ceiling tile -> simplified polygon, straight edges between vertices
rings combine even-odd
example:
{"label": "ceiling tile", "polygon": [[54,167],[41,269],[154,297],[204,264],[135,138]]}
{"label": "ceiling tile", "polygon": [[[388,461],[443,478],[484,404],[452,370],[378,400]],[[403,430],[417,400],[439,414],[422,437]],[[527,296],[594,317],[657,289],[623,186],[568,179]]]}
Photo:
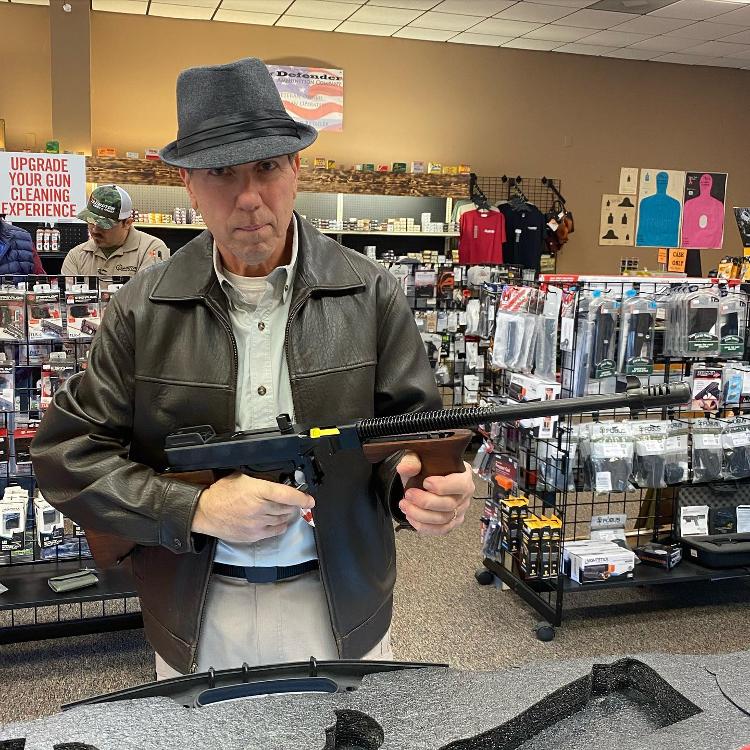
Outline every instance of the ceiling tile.
{"label": "ceiling tile", "polygon": [[[724,35],[718,36],[713,36],[712,39],[721,39],[722,41],[743,44],[750,44],[750,30],[740,32],[725,36]],[[722,24],[711,24],[705,23],[699,25],[704,26],[714,26],[722,30],[728,27]]]}
{"label": "ceiling tile", "polygon": [[12,0],[17,4],[40,5],[50,5],[49,0]]}
{"label": "ceiling tile", "polygon": [[557,41],[569,43],[577,41],[596,33],[594,30],[564,26],[565,25],[550,24],[526,34],[525,37],[535,39],[551,41]]}
{"label": "ceiling tile", "polygon": [[449,42],[454,43],[459,43],[475,45],[490,46],[496,47],[507,42],[512,41],[512,37],[502,37],[491,35],[472,33],[466,32],[450,38]]}
{"label": "ceiling tile", "polygon": [[92,0],[92,11],[116,12],[134,14],[145,14],[148,7],[148,0]]}
{"label": "ceiling tile", "polygon": [[357,10],[354,14],[350,16],[349,20],[357,22],[404,26],[412,21],[416,18],[421,15],[420,11],[384,7],[370,6],[364,6]]}
{"label": "ceiling tile", "polygon": [[396,32],[393,36],[403,38],[434,41],[448,41],[451,37],[455,36],[455,32],[451,31],[419,28],[417,27],[407,26]]}
{"label": "ceiling tile", "polygon": [[233,10],[247,12],[257,12],[281,14],[290,6],[290,0],[222,0],[220,10]]}
{"label": "ceiling tile", "polygon": [[369,5],[378,6],[396,7],[405,9],[420,10],[424,11],[432,8],[439,3],[439,0],[369,0]]}
{"label": "ceiling tile", "polygon": [[388,25],[382,24],[362,23],[354,21],[345,21],[335,29],[337,32],[357,34],[377,36],[390,36],[401,28],[399,25]]}
{"label": "ceiling tile", "polygon": [[284,15],[276,22],[276,26],[309,29],[325,31],[333,31],[339,25],[340,21],[335,19],[327,19]]}
{"label": "ceiling tile", "polygon": [[574,12],[572,9],[553,5],[545,5],[537,3],[523,2],[519,2],[512,7],[495,15],[494,17],[507,20],[526,21],[548,23],[562,18]]}
{"label": "ceiling tile", "polygon": [[351,3],[339,2],[332,2],[321,0],[295,0],[286,12],[286,15],[329,19],[344,20],[350,16],[356,9]]}
{"label": "ceiling tile", "polygon": [[525,38],[518,38],[502,45],[503,47],[542,51],[550,51],[555,49],[560,46],[560,42],[540,40]]}
{"label": "ceiling tile", "polygon": [[711,57],[740,57],[748,52],[749,46],[715,41],[709,41],[690,48],[690,54]]}
{"label": "ceiling tile", "polygon": [[489,16],[502,11],[515,4],[509,0],[443,0],[433,9],[439,12],[456,13],[460,14]]}
{"label": "ceiling tile", "polygon": [[257,25],[266,25],[271,26],[279,19],[279,14],[275,13],[247,12],[219,9],[214,16],[214,20],[219,21],[235,23],[243,23]]}
{"label": "ceiling tile", "polygon": [[638,33],[643,33],[651,35],[662,34],[690,25],[690,21],[683,19],[659,18],[650,15],[645,16],[638,16],[615,27],[617,31],[622,31]]}
{"label": "ceiling tile", "polygon": [[484,19],[482,16],[474,16],[433,12],[425,13],[415,20],[411,25],[415,27],[428,28],[444,30],[450,30],[458,32],[468,29]]}
{"label": "ceiling tile", "polygon": [[[668,35],[708,41],[721,39],[725,41],[732,41],[736,43],[750,43],[750,30],[736,34],[736,27],[725,24],[714,23],[709,21],[698,22],[673,31]],[[738,37],[733,39],[732,36]]]}
{"label": "ceiling tile", "polygon": [[725,58],[706,58],[706,62],[704,64],[713,67],[719,67],[741,69],[743,62],[737,59]]}
{"label": "ceiling tile", "polygon": [[214,11],[219,4],[219,0],[164,0],[163,4],[207,8],[211,8],[212,12]]}
{"label": "ceiling tile", "polygon": [[683,53],[670,53],[655,59],[655,61],[660,62],[677,63],[691,65],[706,65],[706,62],[712,58],[709,58]]}
{"label": "ceiling tile", "polygon": [[512,38],[526,34],[540,27],[543,24],[517,21],[507,21],[492,18],[484,21],[471,28],[472,32],[487,34],[495,34],[501,36],[507,36]]}
{"label": "ceiling tile", "polygon": [[598,56],[602,55],[611,50],[611,48],[597,45],[590,45],[579,43],[574,43],[572,44],[567,44],[556,49],[555,52],[562,52],[576,54]]}
{"label": "ceiling tile", "polygon": [[149,15],[154,16],[189,19],[209,20],[214,13],[214,7],[204,7],[180,5],[155,2],[151,2],[149,9]]}
{"label": "ceiling tile", "polygon": [[612,57],[621,59],[636,60],[649,60],[661,54],[660,52],[636,49],[632,47],[616,49],[604,54],[605,57]]}
{"label": "ceiling tile", "polygon": [[690,39],[662,36],[659,36],[631,45],[638,49],[666,52],[677,52],[688,49],[693,46],[695,46],[700,42]]}
{"label": "ceiling tile", "polygon": [[718,2],[711,0],[679,0],[679,1],[663,8],[654,11],[648,15],[671,18],[681,18],[691,20],[703,20],[717,16],[727,12],[727,3]]}
{"label": "ceiling tile", "polygon": [[553,5],[570,8],[577,10],[593,4],[598,0],[525,0],[529,2],[549,5]]}
{"label": "ceiling tile", "polygon": [[585,44],[599,45],[618,48],[627,46],[644,40],[651,37],[648,35],[623,32],[612,30],[597,32],[590,37],[586,37]]}
{"label": "ceiling tile", "polygon": [[606,29],[624,23],[632,17],[628,14],[604,11],[599,11],[582,9],[565,18],[565,24],[570,26],[597,29]]}
{"label": "ceiling tile", "polygon": [[[745,26],[750,26],[750,6],[738,7],[735,4],[735,9],[725,13],[716,19],[720,23],[737,24],[741,24]],[[722,6],[724,8],[732,8],[733,4],[718,2],[713,2],[712,5]]]}

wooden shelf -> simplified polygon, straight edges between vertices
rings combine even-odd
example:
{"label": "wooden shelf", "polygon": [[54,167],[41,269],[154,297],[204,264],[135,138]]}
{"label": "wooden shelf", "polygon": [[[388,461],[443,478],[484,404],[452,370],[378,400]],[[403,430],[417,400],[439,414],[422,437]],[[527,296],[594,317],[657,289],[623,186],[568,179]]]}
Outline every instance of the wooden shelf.
{"label": "wooden shelf", "polygon": [[[364,172],[302,168],[299,174],[299,190],[307,192],[361,194],[425,197],[464,197],[468,195],[469,175],[440,175],[382,172]],[[182,186],[177,169],[157,160],[87,157],[87,181],[91,183],[115,183],[172,186]]]}
{"label": "wooden shelf", "polygon": [[156,229],[154,228],[164,229],[189,230],[194,230],[203,231],[208,228],[203,224],[181,224],[164,222],[160,223],[156,222],[134,222],[133,226],[140,228]]}

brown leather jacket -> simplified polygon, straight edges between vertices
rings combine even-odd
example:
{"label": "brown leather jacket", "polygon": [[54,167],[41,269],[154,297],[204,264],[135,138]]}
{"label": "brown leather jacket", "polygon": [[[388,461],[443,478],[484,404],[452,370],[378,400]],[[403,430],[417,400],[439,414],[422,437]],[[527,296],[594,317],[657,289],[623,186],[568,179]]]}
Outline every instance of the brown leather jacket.
{"label": "brown leather jacket", "polygon": [[[225,298],[213,269],[211,235],[205,231],[166,262],[140,272],[112,299],[91,349],[88,370],[73,377],[58,391],[31,447],[38,483],[47,500],[84,527],[117,534],[138,543],[130,556],[148,638],[155,649],[173,668],[187,673],[193,666],[216,540],[191,533],[191,522],[201,489],[157,474],[165,465],[163,446],[166,434],[188,425],[211,424],[218,433],[234,430],[237,356]],[[438,392],[411,312],[396,280],[385,269],[327,238],[298,216],[300,231],[298,266],[286,334],[285,347],[297,423],[308,426],[349,423],[357,419],[440,407]],[[396,571],[392,514],[398,518],[402,486],[395,472],[396,455],[373,468],[361,454],[339,453],[331,458],[314,512],[316,541],[332,624],[341,658],[358,658],[374,646],[389,628]]]}

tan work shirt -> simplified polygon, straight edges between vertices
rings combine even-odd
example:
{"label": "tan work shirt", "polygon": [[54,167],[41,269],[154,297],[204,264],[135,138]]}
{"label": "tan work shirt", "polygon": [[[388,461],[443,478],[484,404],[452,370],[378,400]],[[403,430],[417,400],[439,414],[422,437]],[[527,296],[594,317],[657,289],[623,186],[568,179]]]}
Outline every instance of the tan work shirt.
{"label": "tan work shirt", "polygon": [[61,271],[62,275],[73,276],[95,276],[108,279],[117,276],[132,276],[139,270],[169,258],[170,251],[162,240],[131,227],[125,243],[107,258],[91,239],[71,249],[64,260]]}

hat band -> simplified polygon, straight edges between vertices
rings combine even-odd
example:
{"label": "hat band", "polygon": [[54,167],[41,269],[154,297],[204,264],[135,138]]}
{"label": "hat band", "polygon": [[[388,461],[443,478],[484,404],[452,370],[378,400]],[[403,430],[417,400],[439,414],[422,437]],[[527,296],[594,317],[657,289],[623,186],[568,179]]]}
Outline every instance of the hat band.
{"label": "hat band", "polygon": [[212,118],[204,122],[201,127],[177,139],[177,152],[180,157],[214,147],[256,138],[271,136],[290,136],[300,138],[297,123],[284,113],[283,115],[268,117],[258,117],[256,113],[243,113],[238,115],[231,115]]}

